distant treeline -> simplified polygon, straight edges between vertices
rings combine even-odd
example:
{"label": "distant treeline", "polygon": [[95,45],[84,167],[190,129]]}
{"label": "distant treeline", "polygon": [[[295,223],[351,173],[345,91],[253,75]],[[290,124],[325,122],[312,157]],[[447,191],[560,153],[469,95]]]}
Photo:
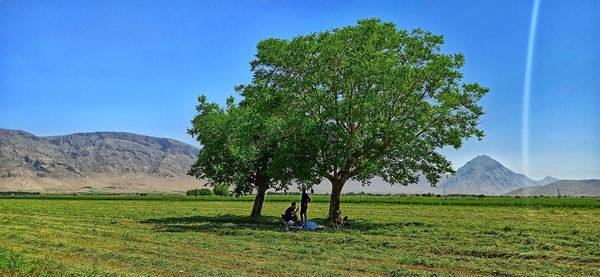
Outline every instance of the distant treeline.
{"label": "distant treeline", "polygon": [[0,195],[4,196],[8,195],[9,196],[16,195],[14,196],[21,195],[41,195],[41,193],[39,192],[24,192],[6,191],[7,192],[0,191]]}

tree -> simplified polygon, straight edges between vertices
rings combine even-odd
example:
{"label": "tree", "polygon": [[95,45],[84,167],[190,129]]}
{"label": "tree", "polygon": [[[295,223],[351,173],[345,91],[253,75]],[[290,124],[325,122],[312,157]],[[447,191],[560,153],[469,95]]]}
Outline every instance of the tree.
{"label": "tree", "polygon": [[218,196],[229,196],[229,185],[225,184],[218,184],[213,187],[213,193]]}
{"label": "tree", "polygon": [[[206,97],[201,95],[198,99],[199,103],[196,108],[198,113],[192,121],[193,127],[187,132],[197,139],[202,146],[196,162],[187,174],[200,178],[208,179],[213,186],[220,184],[232,185],[234,194],[238,196],[248,194],[256,190],[256,195],[251,216],[260,217],[266,192],[270,188],[277,190],[288,187],[291,182],[288,171],[282,168],[287,162],[277,158],[285,156],[277,154],[285,150],[285,143],[281,142],[281,122],[270,112],[269,106],[275,106],[279,105],[276,98],[257,97],[263,94],[262,87],[254,85],[236,87],[236,90],[248,98],[236,105],[232,97],[228,98],[226,109],[221,108],[218,104],[207,102]],[[248,99],[261,99],[256,101],[248,101]]]}
{"label": "tree", "polygon": [[437,151],[446,146],[460,148],[463,140],[471,137],[482,138],[484,133],[476,127],[483,109],[475,103],[489,91],[476,83],[464,83],[460,70],[464,63],[463,54],[442,54],[443,37],[418,29],[410,31],[397,29],[395,25],[375,19],[358,20],[358,25],[296,37],[292,39],[265,39],[258,44],[256,58],[251,64],[254,77],[252,81],[270,88],[270,96],[284,99],[285,120],[290,134],[297,134],[293,143],[305,146],[292,148],[301,151],[310,162],[303,165],[315,176],[328,179],[332,185],[329,213],[331,219],[340,206],[340,195],[346,180],[355,179],[367,185],[374,176],[380,176],[389,183],[406,185],[417,182],[422,173],[433,185],[438,182],[442,174],[454,172],[449,161]]}

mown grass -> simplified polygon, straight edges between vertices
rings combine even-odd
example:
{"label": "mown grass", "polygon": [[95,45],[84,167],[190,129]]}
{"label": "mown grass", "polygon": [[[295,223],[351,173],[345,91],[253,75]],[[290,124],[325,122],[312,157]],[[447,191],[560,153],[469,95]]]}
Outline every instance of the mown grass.
{"label": "mown grass", "polygon": [[[247,217],[253,203],[244,199],[221,201],[177,201],[172,198],[162,199],[156,195],[156,199],[129,199],[117,198],[16,199],[0,198],[0,275],[134,276],[173,275],[181,276],[216,275],[220,276],[265,275],[293,276],[304,275],[330,276],[341,275],[428,276],[600,276],[600,210],[596,208],[558,207],[442,205],[415,205],[404,202],[393,202],[393,198],[343,197],[343,210],[351,219],[349,227],[343,230],[328,229],[310,232],[284,232],[279,217],[291,199],[287,196],[268,196],[263,218],[255,221]],[[308,213],[322,223],[327,210],[327,203],[316,198]]]}
{"label": "mown grass", "polygon": [[[390,196],[368,195],[360,195],[348,196],[342,196],[343,203],[361,203],[384,204],[407,205],[429,205],[452,206],[485,206],[508,207],[562,207],[585,208],[600,208],[600,198],[542,197],[528,197],[524,198],[506,197],[478,197],[474,196],[470,197],[458,196],[439,197],[433,196]],[[37,199],[60,200],[123,200],[134,201],[138,200],[145,201],[233,201],[237,202],[244,201],[249,202],[254,201],[254,196],[231,197],[205,196],[162,195],[72,195],[48,194],[50,195],[28,195],[0,196],[0,199]],[[284,202],[299,201],[299,195],[271,195],[266,198],[265,202]],[[317,203],[329,203],[329,195],[312,195],[312,202]]]}

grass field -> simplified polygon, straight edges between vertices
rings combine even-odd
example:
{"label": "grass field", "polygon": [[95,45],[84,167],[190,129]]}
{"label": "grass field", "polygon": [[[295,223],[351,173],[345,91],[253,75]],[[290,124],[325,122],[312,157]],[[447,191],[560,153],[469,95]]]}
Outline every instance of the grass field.
{"label": "grass field", "polygon": [[[352,220],[347,229],[304,232],[285,232],[278,218],[294,196],[267,196],[262,220],[252,221],[247,217],[252,205],[251,198],[225,198],[106,196],[43,196],[39,197],[0,197],[0,275],[34,275],[119,276],[172,275],[180,276],[211,275],[269,275],[300,276],[304,275],[467,276],[600,276],[600,199],[437,198],[433,197],[384,197],[346,196],[342,198],[342,209]],[[324,218],[327,208],[327,197],[315,197],[308,214],[316,218]]]}

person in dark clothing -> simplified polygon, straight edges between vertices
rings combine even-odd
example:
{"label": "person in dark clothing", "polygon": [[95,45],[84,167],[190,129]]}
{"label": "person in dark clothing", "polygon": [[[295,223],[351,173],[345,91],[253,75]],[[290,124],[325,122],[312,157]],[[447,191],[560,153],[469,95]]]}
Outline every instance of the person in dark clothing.
{"label": "person in dark clothing", "polygon": [[297,211],[296,202],[292,202],[290,207],[287,208],[283,216],[283,218],[286,223],[290,221],[292,221],[296,223],[298,220],[296,213]]}
{"label": "person in dark clothing", "polygon": [[305,188],[302,188],[301,205],[300,213],[301,221],[303,222],[308,219],[307,216],[308,203],[312,200],[311,199],[309,195],[308,195]]}

